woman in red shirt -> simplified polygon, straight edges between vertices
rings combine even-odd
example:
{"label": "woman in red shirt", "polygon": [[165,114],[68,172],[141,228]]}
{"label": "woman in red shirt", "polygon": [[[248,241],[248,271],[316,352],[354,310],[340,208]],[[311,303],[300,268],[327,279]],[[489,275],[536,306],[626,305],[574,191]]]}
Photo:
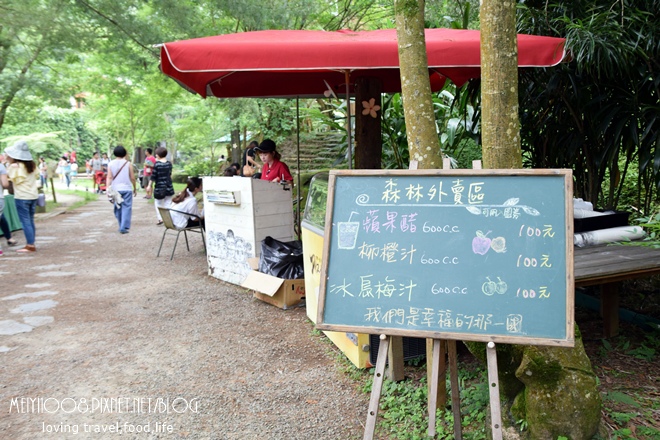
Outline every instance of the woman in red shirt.
{"label": "woman in red shirt", "polygon": [[275,142],[269,139],[266,139],[254,150],[258,153],[263,165],[261,172],[261,179],[278,183],[285,181],[289,182],[293,180],[288,167],[285,163],[280,161],[281,155],[276,150],[276,146]]}

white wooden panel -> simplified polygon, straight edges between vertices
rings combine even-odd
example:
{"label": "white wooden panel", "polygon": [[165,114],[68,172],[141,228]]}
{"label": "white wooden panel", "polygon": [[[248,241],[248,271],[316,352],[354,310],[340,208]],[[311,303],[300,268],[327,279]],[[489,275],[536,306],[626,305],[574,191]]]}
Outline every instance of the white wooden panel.
{"label": "white wooden panel", "polygon": [[252,195],[253,197],[252,201],[256,204],[265,202],[274,201],[292,203],[292,196],[291,191],[284,191],[280,186],[275,184],[269,183],[267,187],[263,188],[255,189]]}
{"label": "white wooden panel", "polygon": [[254,211],[255,215],[259,217],[264,215],[279,214],[291,214],[293,211],[293,207],[291,203],[288,204],[277,201],[272,202],[267,202],[259,203],[254,205]]}
{"label": "white wooden panel", "polygon": [[286,226],[279,226],[277,227],[260,229],[256,237],[260,247],[261,242],[265,237],[269,236],[276,239],[280,241],[290,241],[294,240],[293,229]]}
{"label": "white wooden panel", "polygon": [[293,213],[289,213],[287,214],[283,214],[267,215],[255,217],[255,226],[257,231],[262,230],[260,229],[284,225],[293,227]]}
{"label": "white wooden panel", "polygon": [[221,228],[246,228],[253,229],[253,234],[257,226],[256,222],[258,221],[258,218],[251,215],[239,215],[223,213],[217,216],[214,220],[213,224]]}

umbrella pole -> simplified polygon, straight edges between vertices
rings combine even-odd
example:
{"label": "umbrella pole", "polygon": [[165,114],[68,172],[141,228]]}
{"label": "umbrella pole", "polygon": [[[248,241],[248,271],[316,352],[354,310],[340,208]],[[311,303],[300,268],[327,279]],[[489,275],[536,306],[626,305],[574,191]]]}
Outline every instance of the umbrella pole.
{"label": "umbrella pole", "polygon": [[349,83],[350,77],[350,73],[347,69],[345,72],[346,100],[347,108],[347,130],[348,152],[348,168],[351,169],[353,168],[352,163],[352,126],[351,122],[350,99],[350,90]]}
{"label": "umbrella pole", "polygon": [[296,100],[296,110],[297,132],[297,166],[298,174],[297,172],[296,199],[297,200],[296,207],[297,211],[296,222],[296,231],[299,240],[301,239],[300,235],[301,227],[301,201],[300,197],[301,191],[301,181],[300,176],[301,172],[300,165],[300,126],[299,103],[299,98],[297,95]]}

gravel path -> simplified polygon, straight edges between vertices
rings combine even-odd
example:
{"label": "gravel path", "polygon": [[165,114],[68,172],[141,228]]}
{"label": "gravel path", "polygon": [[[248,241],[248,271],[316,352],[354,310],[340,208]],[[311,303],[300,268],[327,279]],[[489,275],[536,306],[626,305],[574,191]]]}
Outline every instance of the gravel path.
{"label": "gravel path", "polygon": [[[200,239],[193,234],[190,253],[179,243],[173,262],[168,256],[155,257],[163,230],[156,226],[153,205],[139,195],[135,202],[131,233],[120,235],[109,203],[103,199],[81,208],[37,221],[37,254],[16,255],[1,237],[6,256],[0,258],[0,439],[112,439],[116,438],[157,439],[351,439],[362,437],[368,398],[337,370],[329,345],[313,334],[303,308],[284,311],[254,299],[245,289],[209,277]],[[164,247],[166,255],[174,242],[169,236]],[[23,245],[22,232],[15,235]]]}

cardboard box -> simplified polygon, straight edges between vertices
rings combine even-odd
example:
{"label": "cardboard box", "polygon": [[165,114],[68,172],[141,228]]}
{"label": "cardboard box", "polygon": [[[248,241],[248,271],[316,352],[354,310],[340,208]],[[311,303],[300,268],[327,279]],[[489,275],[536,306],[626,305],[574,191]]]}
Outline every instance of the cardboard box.
{"label": "cardboard box", "polygon": [[574,233],[584,232],[612,228],[622,226],[627,226],[630,213],[628,212],[617,211],[607,215],[577,219],[579,218],[574,219]]}
{"label": "cardboard box", "polygon": [[257,270],[259,258],[252,258],[247,260],[253,269],[248,275],[242,284],[243,287],[253,290],[254,297],[277,307],[284,309],[288,309],[301,303],[305,296],[305,292],[304,279],[295,279],[287,280],[262,273]]}

